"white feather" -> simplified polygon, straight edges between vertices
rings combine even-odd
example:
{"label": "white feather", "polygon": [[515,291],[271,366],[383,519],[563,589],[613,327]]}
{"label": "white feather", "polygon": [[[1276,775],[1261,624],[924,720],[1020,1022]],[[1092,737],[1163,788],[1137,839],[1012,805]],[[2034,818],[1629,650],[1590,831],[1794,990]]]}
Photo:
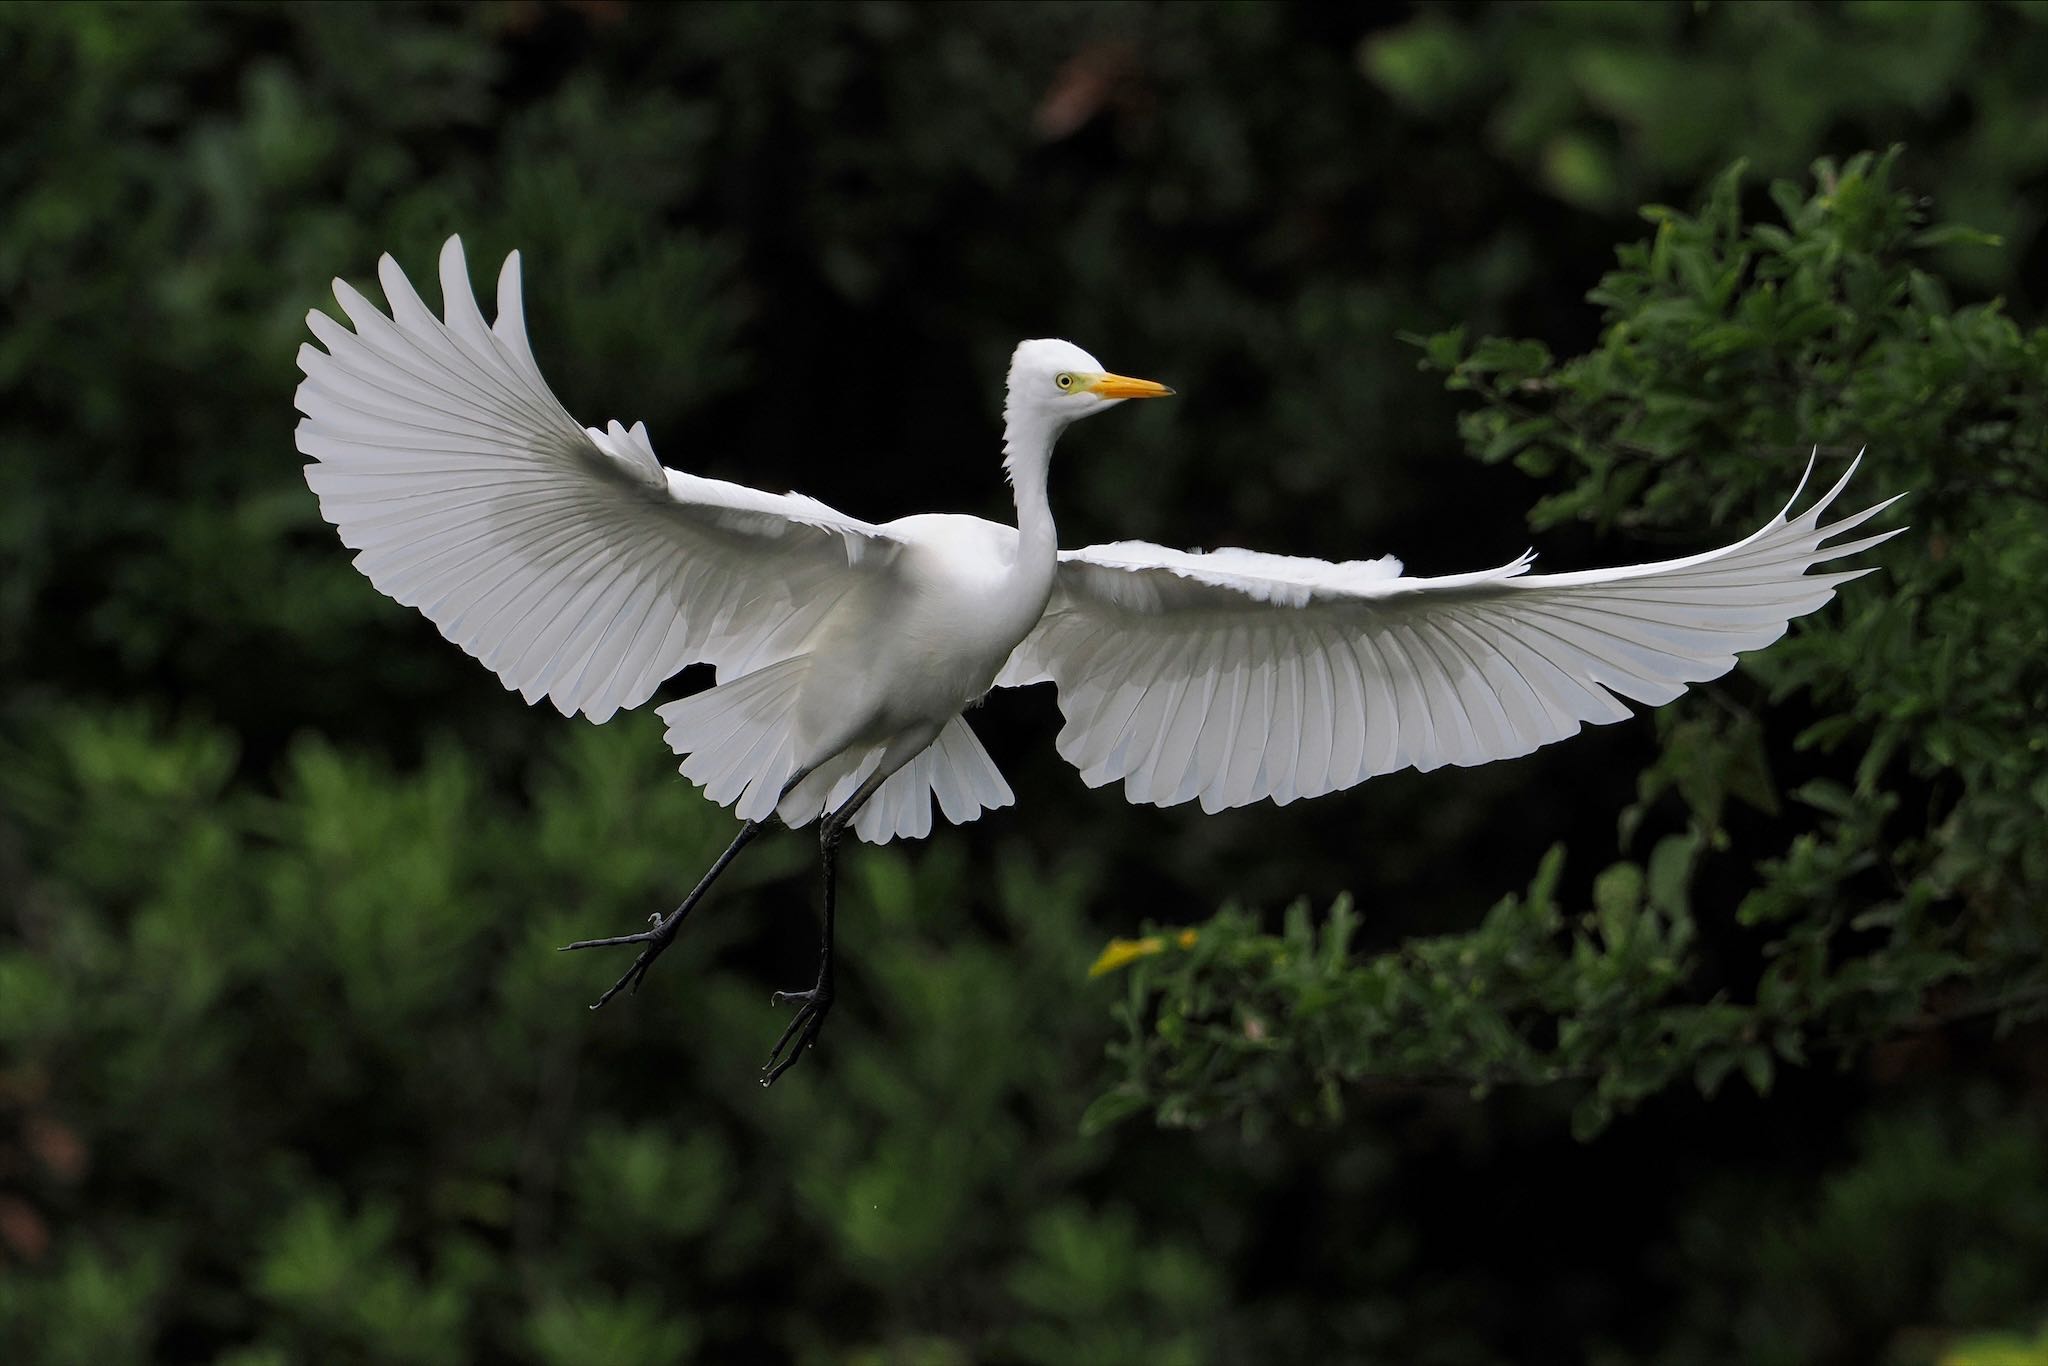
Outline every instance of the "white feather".
{"label": "white feather", "polygon": [[1165,805],[1200,797],[1206,810],[1321,794],[1397,768],[1471,765],[1512,757],[1629,713],[1620,698],[1656,705],[1733,667],[1739,653],[1768,645],[1862,571],[1807,575],[1813,566],[1878,545],[1896,531],[1825,545],[1890,505],[1891,499],[1821,528],[1818,518],[1846,486],[1854,465],[1833,488],[1795,519],[1789,506],[1756,534],[1727,547],[1682,559],[1571,574],[1533,575],[1527,554],[1494,570],[1435,578],[1406,578],[1392,559],[1337,564],[1233,550],[1197,554],[1129,541],[1062,553],[1055,593],[1043,620],[1005,665],[1004,682],[1054,681],[1066,720],[1057,745],[1092,787],[1123,778],[1129,799]]}
{"label": "white feather", "polygon": [[[375,585],[421,612],[522,695],[598,721],[645,701],[659,682],[689,663],[751,664],[781,626],[862,562],[884,561],[900,546],[887,532],[796,495],[778,495],[662,469],[641,426],[584,429],[572,419],[543,382],[525,340],[516,253],[500,276],[496,327],[486,326],[472,296],[459,240],[451,238],[440,258],[446,320],[434,318],[388,255],[378,264],[391,315],[339,280],[334,290],[353,331],[316,312],[308,320],[326,350],[302,347],[297,440],[323,511]],[[706,611],[719,603],[746,604],[745,613]]]}

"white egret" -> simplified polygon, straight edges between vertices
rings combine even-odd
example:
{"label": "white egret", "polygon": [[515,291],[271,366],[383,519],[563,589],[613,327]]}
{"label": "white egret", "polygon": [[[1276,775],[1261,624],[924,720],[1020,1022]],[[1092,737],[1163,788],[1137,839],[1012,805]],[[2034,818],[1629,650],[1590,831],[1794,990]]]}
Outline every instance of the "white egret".
{"label": "white egret", "polygon": [[1065,340],[1026,340],[1012,355],[1004,413],[1004,465],[1015,493],[1016,525],[938,513],[871,525],[796,494],[772,494],[663,467],[642,425],[583,428],[542,380],[525,335],[517,252],[503,263],[494,324],[478,311],[458,238],[439,257],[445,319],[434,317],[388,254],[378,263],[388,313],[338,279],[333,289],[354,330],[315,310],[307,321],[324,350],[302,345],[296,441],[322,509],[375,587],[421,613],[525,697],[601,723],[692,662],[714,665],[716,686],[658,709],[684,774],[746,824],[684,902],[642,932],[568,946],[639,945],[636,961],[597,1004],[639,981],[720,872],[769,822],[819,823],[824,882],[822,957],[813,987],[776,996],[801,1003],[763,1069],[771,1083],[813,1043],[833,1001],[834,850],[846,826],[871,843],[929,833],[932,802],[955,824],[1011,802],[1012,793],[962,717],[992,687],[1053,681],[1066,722],[1056,744],[1090,787],[1121,780],[1130,801],[1218,808],[1318,796],[1394,770],[1506,759],[1631,713],[1618,698],[1659,705],[1772,641],[1862,571],[1806,574],[1816,564],[1876,545],[1895,531],[1824,546],[1889,503],[1819,526],[1849,476],[1797,517],[1792,504],[1751,537],[1701,555],[1607,570],[1539,576],[1526,554],[1498,568],[1442,577],[1407,577],[1392,557],[1339,563],[1234,549],[1190,553],[1134,541],[1059,551],[1046,486],[1053,444],[1072,421],[1172,389],[1115,374]]}

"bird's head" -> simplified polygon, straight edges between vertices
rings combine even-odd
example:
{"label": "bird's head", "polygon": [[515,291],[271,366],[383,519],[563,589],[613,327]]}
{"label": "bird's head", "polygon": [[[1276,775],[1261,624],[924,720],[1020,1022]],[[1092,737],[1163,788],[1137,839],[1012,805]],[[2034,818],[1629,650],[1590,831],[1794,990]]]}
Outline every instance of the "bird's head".
{"label": "bird's head", "polygon": [[1011,418],[1032,417],[1050,421],[1054,427],[1102,411],[1126,399],[1160,397],[1174,394],[1174,390],[1161,384],[1107,372],[1096,359],[1074,344],[1056,338],[1021,341],[1014,351],[1009,369],[1005,410]]}

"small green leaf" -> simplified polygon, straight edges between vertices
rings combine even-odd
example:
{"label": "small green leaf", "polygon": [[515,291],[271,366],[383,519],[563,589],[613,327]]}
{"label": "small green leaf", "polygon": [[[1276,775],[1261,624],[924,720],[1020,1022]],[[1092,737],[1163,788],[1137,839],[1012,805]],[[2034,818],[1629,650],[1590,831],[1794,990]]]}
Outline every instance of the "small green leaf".
{"label": "small green leaf", "polygon": [[1093,1136],[1104,1132],[1146,1107],[1149,1101],[1143,1092],[1131,1087],[1119,1087],[1098,1096],[1086,1107],[1079,1121],[1080,1132],[1085,1136]]}

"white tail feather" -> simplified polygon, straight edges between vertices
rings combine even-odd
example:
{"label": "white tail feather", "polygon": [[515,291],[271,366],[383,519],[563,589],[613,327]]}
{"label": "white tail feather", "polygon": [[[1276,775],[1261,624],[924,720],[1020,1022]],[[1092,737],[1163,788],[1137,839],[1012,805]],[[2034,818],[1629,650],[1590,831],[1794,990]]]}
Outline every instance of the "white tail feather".
{"label": "white tail feather", "polygon": [[[800,752],[797,705],[811,662],[798,655],[657,709],[667,726],[665,738],[674,752],[685,755],[680,771],[715,802],[733,807],[740,818],[757,821],[775,812],[791,827],[803,826],[843,804],[880,763],[885,747],[854,748],[825,760],[778,804],[778,795],[808,756]],[[887,779],[856,816],[853,829],[862,840],[880,844],[895,838],[923,838],[931,832],[933,796],[948,822],[963,824],[1015,800],[1005,781],[962,717],[954,716],[934,740]]]}
{"label": "white tail feather", "polygon": [[[854,819],[854,830],[863,841],[879,844],[895,838],[925,838],[933,825],[933,797],[947,821],[960,825],[977,818],[982,811],[1011,805],[1014,795],[963,717],[954,715],[941,730],[937,738],[885,781]],[[875,763],[867,761],[836,785],[832,794],[833,804],[845,800]]]}
{"label": "white tail feather", "polygon": [[665,737],[673,751],[686,756],[679,770],[718,804],[732,806],[742,819],[758,820],[774,812],[777,795],[797,768],[796,703],[811,663],[807,656],[796,656],[657,709],[667,726]]}

